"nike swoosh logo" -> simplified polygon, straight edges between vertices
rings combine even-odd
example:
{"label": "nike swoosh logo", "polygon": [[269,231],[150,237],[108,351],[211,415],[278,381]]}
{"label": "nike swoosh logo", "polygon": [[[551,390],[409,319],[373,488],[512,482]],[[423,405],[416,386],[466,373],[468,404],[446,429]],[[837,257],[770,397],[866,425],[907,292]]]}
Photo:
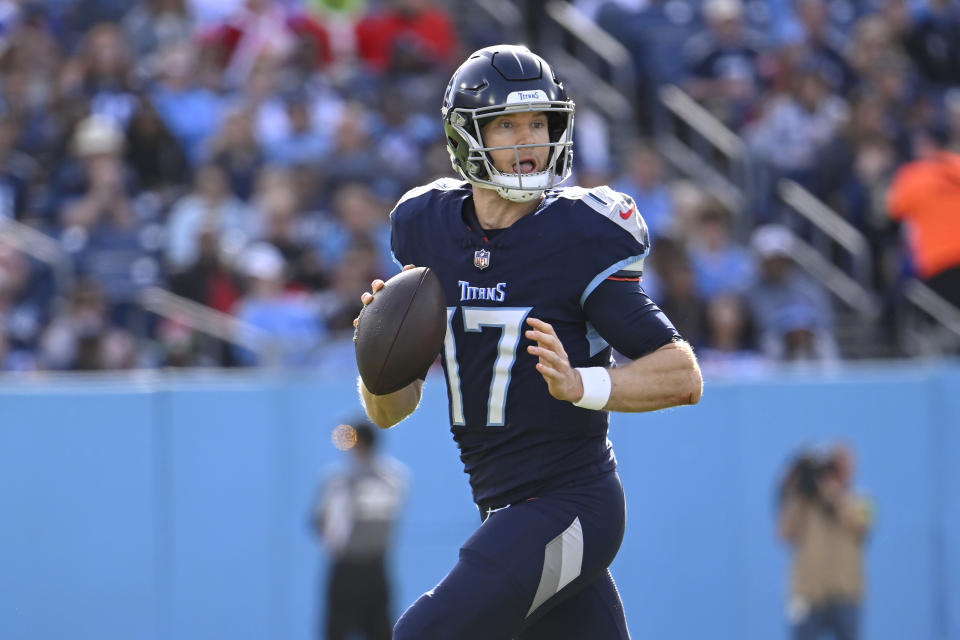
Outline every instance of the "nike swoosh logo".
{"label": "nike swoosh logo", "polygon": [[625,220],[629,219],[634,213],[635,211],[635,206],[633,206],[627,211],[623,212],[623,211],[619,212],[620,217]]}

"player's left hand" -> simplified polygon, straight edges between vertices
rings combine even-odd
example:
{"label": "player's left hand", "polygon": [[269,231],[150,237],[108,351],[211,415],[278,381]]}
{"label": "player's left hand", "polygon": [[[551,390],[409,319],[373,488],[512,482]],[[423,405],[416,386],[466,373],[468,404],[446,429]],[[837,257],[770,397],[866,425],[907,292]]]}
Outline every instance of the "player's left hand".
{"label": "player's left hand", "polygon": [[533,329],[525,331],[525,336],[537,344],[526,347],[529,354],[539,357],[536,367],[547,383],[550,394],[559,400],[575,402],[581,399],[584,393],[582,381],[579,373],[570,366],[569,360],[564,348],[555,331],[551,325],[536,318],[528,317],[526,321]]}
{"label": "player's left hand", "polygon": [[[373,301],[375,293],[384,286],[385,282],[379,278],[372,281],[370,292],[364,292],[361,296],[361,301],[364,306]],[[407,264],[402,267],[402,271],[406,271],[415,268],[415,265]],[[354,328],[357,327],[359,320],[359,316],[354,318],[352,323]]]}

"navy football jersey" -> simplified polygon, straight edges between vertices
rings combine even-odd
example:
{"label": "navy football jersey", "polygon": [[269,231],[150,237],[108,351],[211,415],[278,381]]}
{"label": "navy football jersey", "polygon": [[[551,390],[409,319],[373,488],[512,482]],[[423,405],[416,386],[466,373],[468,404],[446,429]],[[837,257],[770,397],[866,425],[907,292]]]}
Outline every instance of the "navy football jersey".
{"label": "navy football jersey", "polygon": [[611,348],[593,327],[583,308],[587,298],[608,276],[641,272],[649,246],[648,232],[631,198],[603,187],[588,190],[576,187],[550,190],[537,210],[487,237],[463,212],[472,210],[472,190],[469,183],[443,178],[408,192],[391,213],[393,251],[398,263],[430,267],[439,276],[446,296],[448,327],[441,359],[447,382],[451,428],[478,504],[495,507],[536,495],[541,488],[589,477],[614,469],[615,461],[607,436],[608,412],[586,410],[550,396],[546,382],[535,368],[538,359],[527,352],[526,317],[535,317],[552,324],[574,367],[611,365]]}

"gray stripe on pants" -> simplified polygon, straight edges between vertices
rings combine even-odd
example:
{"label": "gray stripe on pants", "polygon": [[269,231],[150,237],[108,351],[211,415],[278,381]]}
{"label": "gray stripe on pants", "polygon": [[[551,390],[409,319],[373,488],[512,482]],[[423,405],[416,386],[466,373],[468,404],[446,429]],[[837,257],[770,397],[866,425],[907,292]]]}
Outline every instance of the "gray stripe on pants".
{"label": "gray stripe on pants", "polygon": [[527,613],[527,617],[543,603],[580,575],[582,567],[583,549],[583,534],[581,524],[577,516],[567,529],[547,544],[545,548],[543,568],[538,588],[532,604]]}

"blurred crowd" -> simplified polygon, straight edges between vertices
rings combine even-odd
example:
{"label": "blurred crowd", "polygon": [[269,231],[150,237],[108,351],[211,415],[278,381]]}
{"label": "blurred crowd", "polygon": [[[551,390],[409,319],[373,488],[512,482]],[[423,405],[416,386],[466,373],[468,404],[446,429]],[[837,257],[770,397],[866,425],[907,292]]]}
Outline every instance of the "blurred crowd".
{"label": "blurred crowd", "polygon": [[[281,2],[273,0],[28,0],[0,3],[0,215],[54,238],[61,254],[56,261],[11,241],[0,243],[0,368],[8,370],[80,370],[170,366],[243,366],[273,358],[286,365],[333,365],[347,354],[332,347],[351,332],[360,296],[372,279],[396,272],[390,256],[387,213],[404,190],[444,173],[448,165],[436,116],[447,78],[462,52],[457,30],[447,10],[426,0],[386,2]],[[156,286],[230,316],[256,331],[239,331],[227,324],[219,338],[195,331],[190,308],[144,310],[143,295]]]}
{"label": "blurred crowd", "polygon": [[[618,186],[639,193],[638,208],[647,216],[655,241],[652,260],[663,267],[654,273],[663,290],[656,298],[697,346],[708,367],[738,362],[743,353],[776,359],[831,360],[847,352],[833,303],[821,285],[799,271],[791,258],[799,236],[810,232],[779,205],[772,191],[781,178],[791,178],[837,212],[865,238],[872,254],[865,283],[879,300],[883,313],[872,355],[903,356],[897,313],[902,307],[902,285],[907,278],[918,277],[949,302],[960,307],[960,103],[960,3],[953,0],[651,0],[579,0],[575,3],[630,50],[638,75],[640,120],[654,135],[660,122],[655,88],[668,83],[680,86],[742,140],[758,170],[745,211],[729,211],[697,189],[650,179],[652,158],[627,156]],[[842,256],[826,255],[849,273],[852,266]],[[863,318],[853,318],[849,330],[864,332]],[[734,222],[746,219],[745,230],[737,234]]]}
{"label": "blurred crowd", "polygon": [[[451,173],[439,122],[439,107],[449,74],[468,52],[501,38],[495,30],[466,19],[470,3],[423,0],[0,0],[0,371],[34,371],[280,364],[334,369],[352,365],[351,323],[370,280],[397,272],[390,256],[387,212],[408,188]],[[885,192],[899,165],[960,141],[960,12],[955,1],[867,3],[850,0],[704,0],[574,2],[628,46],[634,56],[646,99],[661,82],[679,83],[741,135],[772,168],[801,182],[839,210],[874,243],[876,290],[885,292],[914,267],[885,206]],[[711,369],[752,371],[778,360],[832,360],[839,356],[830,300],[822,287],[800,271],[791,259],[793,234],[774,219],[757,214],[751,236],[734,234],[735,214],[688,181],[676,179],[652,145],[638,138],[622,155],[604,153],[613,134],[585,104],[577,113],[577,183],[606,183],[635,197],[656,241],[645,284]],[[200,331],[192,306],[144,304],[145,294],[156,286],[217,311],[219,331]],[[654,105],[638,100],[638,117],[652,134]],[[526,13],[542,11],[542,2],[529,1]]]}

